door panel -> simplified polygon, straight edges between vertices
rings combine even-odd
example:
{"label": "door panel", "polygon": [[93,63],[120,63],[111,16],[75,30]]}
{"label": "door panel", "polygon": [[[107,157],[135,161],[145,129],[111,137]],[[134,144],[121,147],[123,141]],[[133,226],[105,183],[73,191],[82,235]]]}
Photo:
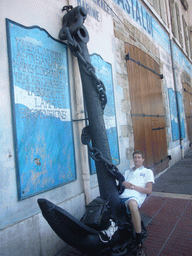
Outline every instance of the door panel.
{"label": "door panel", "polygon": [[[153,169],[156,174],[168,167],[167,146],[166,134],[165,121],[165,115],[163,105],[161,84],[161,80],[159,76],[151,71],[152,70],[159,74],[160,72],[159,66],[151,57],[141,50],[134,46],[129,44],[125,44],[126,55],[129,53],[129,56],[137,62],[137,63],[128,59],[127,66],[129,82],[129,86],[131,102],[131,108],[134,138],[135,150],[142,150],[145,154],[145,166]],[[137,65],[139,61],[142,65]],[[148,68],[143,67],[143,65]]]}
{"label": "door panel", "polygon": [[187,127],[188,137],[191,145],[192,143],[192,89],[189,85],[184,83],[183,85],[184,93],[184,102],[185,112]]}

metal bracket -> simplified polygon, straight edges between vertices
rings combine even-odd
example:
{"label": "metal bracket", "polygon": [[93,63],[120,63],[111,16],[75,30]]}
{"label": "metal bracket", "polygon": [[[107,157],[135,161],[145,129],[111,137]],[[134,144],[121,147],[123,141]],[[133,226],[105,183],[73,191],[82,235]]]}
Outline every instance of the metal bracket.
{"label": "metal bracket", "polygon": [[72,119],[73,122],[81,121],[85,121],[89,119],[87,118],[83,118],[85,119]]}
{"label": "metal bracket", "polygon": [[155,115],[149,114],[151,115],[146,114],[142,113],[144,114],[132,114],[131,112],[131,116],[135,116],[144,117],[155,117],[160,118],[161,117],[165,117],[165,115],[161,115],[157,114]]}
{"label": "metal bracket", "polygon": [[156,128],[151,129],[153,130],[158,130],[165,129],[165,127],[160,127]]}
{"label": "metal bracket", "polygon": [[150,71],[159,76],[160,76],[161,79],[163,79],[163,74],[160,74],[153,70],[144,65],[138,61],[135,60],[131,58],[129,52],[125,57],[126,60],[130,60],[136,63],[146,69]]}

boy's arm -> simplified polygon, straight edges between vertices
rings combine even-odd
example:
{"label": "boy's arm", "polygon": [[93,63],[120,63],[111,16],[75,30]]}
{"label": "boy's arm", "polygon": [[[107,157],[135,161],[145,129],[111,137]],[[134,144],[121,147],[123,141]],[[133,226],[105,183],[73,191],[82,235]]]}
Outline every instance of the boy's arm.
{"label": "boy's arm", "polygon": [[151,194],[152,190],[152,185],[153,183],[152,182],[148,182],[144,188],[142,187],[137,186],[133,185],[132,187],[134,188],[131,188],[141,193],[143,193],[149,195]]}
{"label": "boy's arm", "polygon": [[146,183],[146,186],[144,188],[142,187],[137,186],[132,184],[133,183],[127,182],[123,182],[123,186],[124,185],[126,189],[130,189],[135,190],[141,193],[148,194],[146,195],[150,195],[152,191],[152,182],[150,182]]}

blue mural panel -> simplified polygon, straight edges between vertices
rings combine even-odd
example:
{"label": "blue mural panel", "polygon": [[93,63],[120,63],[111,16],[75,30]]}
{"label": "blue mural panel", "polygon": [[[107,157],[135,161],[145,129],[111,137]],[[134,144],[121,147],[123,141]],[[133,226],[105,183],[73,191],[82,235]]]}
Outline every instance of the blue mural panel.
{"label": "blue mural panel", "polygon": [[153,20],[153,28],[154,34],[153,32],[154,36],[153,37],[156,42],[169,54],[171,54],[170,43],[169,35],[165,32],[164,28],[154,19]]}
{"label": "blue mural panel", "polygon": [[[107,104],[104,111],[104,116],[105,126],[107,131],[107,135],[113,163],[115,165],[119,164],[119,151],[118,136],[117,132],[116,115],[115,109],[114,92],[113,83],[112,72],[112,68],[111,64],[104,61],[99,55],[95,54],[94,54],[90,56],[92,65],[94,66],[96,73],[97,77],[104,83],[106,89],[107,99]],[[95,164],[94,162],[91,158],[91,173],[96,173]]]}
{"label": "blue mural panel", "polygon": [[181,66],[190,76],[192,72],[192,66],[191,62],[190,62],[179,48],[173,40],[173,49],[174,61],[178,63],[177,64]]}
{"label": "blue mural panel", "polygon": [[[169,88],[168,90],[169,94],[169,98],[170,108],[171,117],[172,133],[173,141],[179,140],[181,135],[181,139],[182,138],[185,138],[185,124],[184,119],[185,121],[185,115],[183,107],[183,101],[182,96],[178,91],[177,93],[178,107],[178,111],[177,110],[176,99],[176,95],[172,88]],[[180,128],[179,127],[179,123],[180,121]],[[178,119],[179,117],[179,122],[178,123]],[[179,111],[179,113],[177,112]],[[179,132],[179,128],[180,130]],[[181,134],[180,133],[181,131]]]}
{"label": "blue mural panel", "polygon": [[177,112],[176,99],[175,90],[174,92],[172,88],[169,88],[168,90],[169,94],[169,98],[170,110],[171,118],[172,134],[172,140],[174,141],[179,140],[179,128]]}
{"label": "blue mural panel", "polygon": [[185,138],[185,115],[183,105],[183,100],[182,96],[178,91],[177,93],[178,104],[179,112],[180,127],[181,137],[182,139]]}
{"label": "blue mural panel", "polygon": [[12,101],[12,108],[14,123],[14,131],[16,154],[17,180],[18,186],[18,196],[19,200],[72,181],[76,179],[75,160],[70,105],[70,99],[68,75],[68,61],[66,45],[54,39],[43,29],[36,26],[32,27],[26,27],[7,19],[7,31],[8,47]]}

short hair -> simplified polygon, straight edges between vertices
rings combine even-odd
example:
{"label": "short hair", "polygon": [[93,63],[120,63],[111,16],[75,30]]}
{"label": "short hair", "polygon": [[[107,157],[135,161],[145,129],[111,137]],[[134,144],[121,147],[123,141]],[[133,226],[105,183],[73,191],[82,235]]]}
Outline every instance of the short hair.
{"label": "short hair", "polygon": [[141,158],[145,158],[145,156],[143,152],[139,150],[137,150],[133,152],[133,159],[135,154],[139,154],[143,157]]}

